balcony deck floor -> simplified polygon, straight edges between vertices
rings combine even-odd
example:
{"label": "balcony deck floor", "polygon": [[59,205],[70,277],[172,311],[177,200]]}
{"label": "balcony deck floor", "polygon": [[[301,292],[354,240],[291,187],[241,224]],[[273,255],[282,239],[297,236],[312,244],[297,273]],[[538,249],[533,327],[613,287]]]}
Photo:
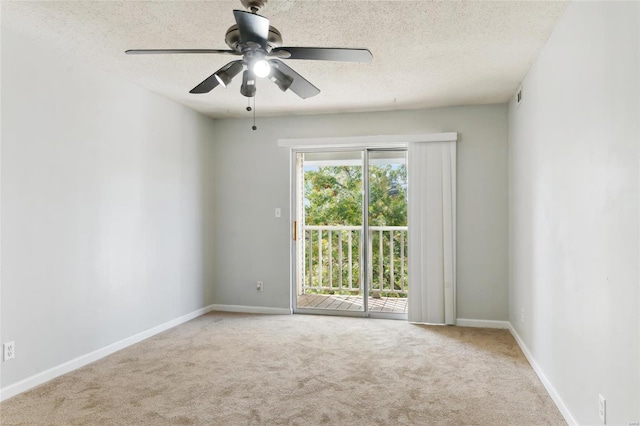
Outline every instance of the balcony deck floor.
{"label": "balcony deck floor", "polygon": [[[363,311],[363,298],[359,296],[333,295],[307,294],[297,296],[297,308],[333,310],[342,311]],[[407,298],[385,297],[375,298],[369,297],[369,312],[400,313],[407,313]]]}

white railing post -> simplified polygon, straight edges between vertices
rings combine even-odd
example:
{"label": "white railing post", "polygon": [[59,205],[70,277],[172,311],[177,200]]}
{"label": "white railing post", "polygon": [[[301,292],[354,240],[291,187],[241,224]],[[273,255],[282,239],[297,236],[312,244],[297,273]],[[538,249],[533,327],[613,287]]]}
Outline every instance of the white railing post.
{"label": "white railing post", "polygon": [[384,279],[383,274],[383,262],[384,258],[383,249],[383,231],[379,229],[379,236],[378,234],[379,242],[379,289],[381,293],[383,290]]}
{"label": "white railing post", "polygon": [[405,274],[404,261],[405,263],[404,257],[405,259],[404,246],[405,248],[404,239],[404,232],[406,231],[402,231],[400,235],[401,235],[401,291],[405,292],[404,291],[405,287],[405,277],[404,279]]}
{"label": "white railing post", "polygon": [[368,282],[369,286],[369,293],[373,288],[373,231],[370,227],[367,235],[368,245],[368,251],[366,252],[370,254],[370,259],[363,259],[365,262],[365,266],[369,274]]}
{"label": "white railing post", "polygon": [[312,239],[313,231],[309,229],[309,247],[308,262],[309,268],[308,266],[309,283],[308,287],[311,288],[313,287],[313,283],[312,279],[313,271],[312,267],[313,257],[313,248],[312,244],[313,238]]}
{"label": "white railing post", "polygon": [[353,290],[353,279],[352,275],[353,265],[353,258],[352,247],[353,243],[352,238],[352,231],[348,229],[348,286],[349,290]]}
{"label": "white railing post", "polygon": [[339,257],[339,289],[342,290],[343,288],[343,240],[342,235],[343,237],[343,231],[338,231],[338,239],[339,249],[338,253]]}
{"label": "white railing post", "polygon": [[329,287],[333,289],[332,280],[333,267],[332,250],[333,246],[332,241],[332,235],[333,231],[329,229],[327,232],[328,232],[328,259],[329,271],[328,269]]}
{"label": "white railing post", "polygon": [[391,291],[395,291],[394,269],[394,249],[393,230],[389,230],[390,236],[390,289]]}
{"label": "white railing post", "polygon": [[322,266],[322,230],[319,230],[318,247],[318,286],[319,288],[323,287]]}

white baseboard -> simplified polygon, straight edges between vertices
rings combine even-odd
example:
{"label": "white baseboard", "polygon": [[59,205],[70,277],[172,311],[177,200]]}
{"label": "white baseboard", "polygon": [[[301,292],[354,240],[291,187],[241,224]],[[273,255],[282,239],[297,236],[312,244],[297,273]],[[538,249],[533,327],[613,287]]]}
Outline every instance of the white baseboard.
{"label": "white baseboard", "polygon": [[118,351],[148,338],[214,310],[213,305],[205,307],[184,315],[152,328],[116,342],[87,354],[81,356],[57,366],[36,374],[4,388],[0,389],[0,401],[4,400],[28,390],[53,379],[89,364]]}
{"label": "white baseboard", "polygon": [[528,361],[539,378],[566,421],[569,426],[578,426],[578,423],[573,416],[555,389],[533,357],[531,353],[510,322],[509,324],[508,322],[510,331]]}
{"label": "white baseboard", "polygon": [[510,323],[507,321],[487,320],[465,319],[460,318],[456,319],[456,326],[473,327],[483,328],[506,329],[510,329]]}
{"label": "white baseboard", "polygon": [[266,314],[281,314],[288,315],[292,314],[292,310],[289,308],[258,307],[253,306],[233,305],[215,304],[211,306],[214,311],[234,312],[243,313]]}

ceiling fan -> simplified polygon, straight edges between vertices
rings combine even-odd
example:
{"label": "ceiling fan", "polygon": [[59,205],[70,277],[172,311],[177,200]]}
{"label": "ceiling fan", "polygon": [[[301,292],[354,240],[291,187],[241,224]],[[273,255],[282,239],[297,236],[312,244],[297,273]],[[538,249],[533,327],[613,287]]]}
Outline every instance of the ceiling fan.
{"label": "ceiling fan", "polygon": [[209,49],[139,49],[127,50],[125,54],[222,54],[242,56],[242,59],[232,61],[222,67],[195,87],[189,92],[196,94],[207,93],[219,85],[226,87],[238,73],[244,70],[242,79],[241,94],[249,98],[254,97],[256,92],[256,77],[263,78],[267,77],[283,91],[290,90],[303,99],[309,98],[318,94],[320,90],[284,63],[282,59],[316,60],[370,63],[372,59],[372,53],[367,49],[300,47],[282,47],[282,38],[280,32],[269,24],[269,19],[256,13],[265,5],[268,0],[241,0],[242,5],[251,11],[233,10],[236,23],[226,31],[225,41],[231,50]]}

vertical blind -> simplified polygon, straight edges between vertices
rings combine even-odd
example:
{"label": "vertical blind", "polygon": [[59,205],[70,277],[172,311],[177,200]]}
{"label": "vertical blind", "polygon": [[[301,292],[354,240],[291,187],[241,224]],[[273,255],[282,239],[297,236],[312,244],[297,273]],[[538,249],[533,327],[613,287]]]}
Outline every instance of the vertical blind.
{"label": "vertical blind", "polygon": [[456,275],[456,141],[445,142],[413,142],[409,144],[408,166],[409,194],[408,216],[409,248],[409,277],[408,320],[412,322],[440,324],[455,324],[456,312],[455,299]]}

